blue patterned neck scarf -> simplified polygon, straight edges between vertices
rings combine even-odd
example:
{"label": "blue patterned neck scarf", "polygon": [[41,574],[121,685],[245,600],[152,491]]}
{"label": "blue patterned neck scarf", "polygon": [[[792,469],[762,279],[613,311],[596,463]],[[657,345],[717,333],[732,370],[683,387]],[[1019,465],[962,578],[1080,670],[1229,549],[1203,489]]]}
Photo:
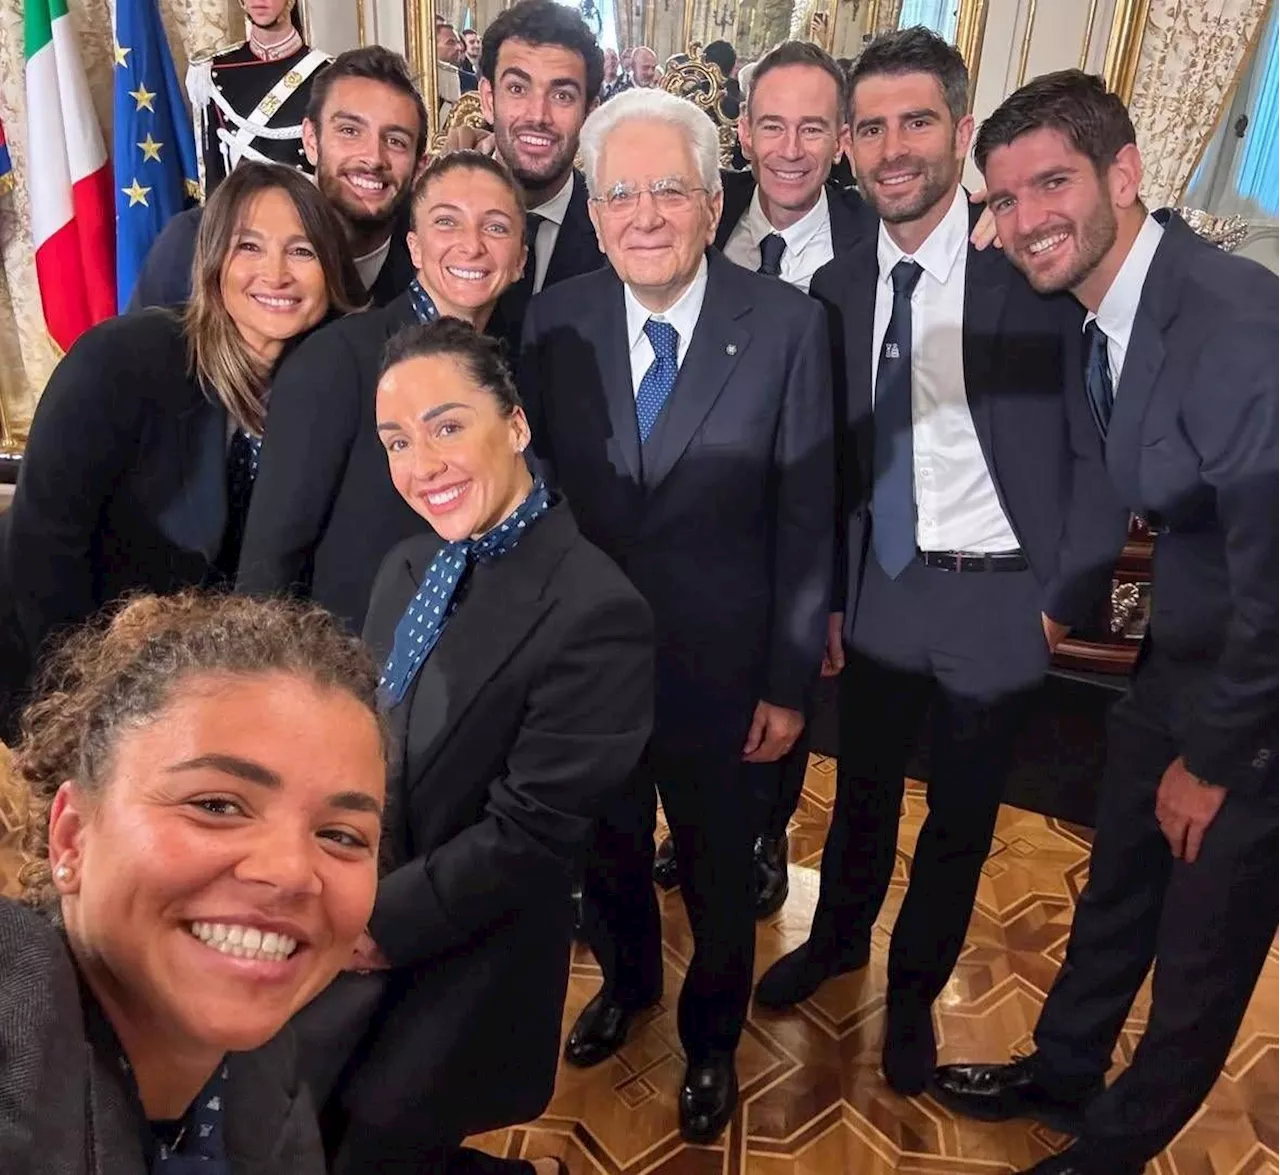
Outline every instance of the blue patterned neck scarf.
{"label": "blue patterned neck scarf", "polygon": [[439,312],[433,301],[420,282],[416,275],[409,284],[408,291],[412,307],[420,323],[426,324],[436,320],[439,316]]}
{"label": "blue patterned neck scarf", "polygon": [[[176,1137],[166,1140],[156,1139],[150,1171],[151,1175],[233,1175],[225,1144],[224,1129],[228,1072],[225,1063],[220,1065],[188,1109],[181,1122]],[[128,1062],[121,1060],[129,1072]]]}
{"label": "blue patterned neck scarf", "polygon": [[500,557],[516,547],[529,526],[546,513],[550,503],[548,490],[542,480],[538,479],[529,495],[505,520],[477,539],[469,539],[444,544],[436,553],[419,588],[397,626],[392,650],[385,664],[379,684],[379,695],[384,708],[388,709],[400,703],[424,662],[438,641],[454,606],[457,591],[474,561],[486,562]]}

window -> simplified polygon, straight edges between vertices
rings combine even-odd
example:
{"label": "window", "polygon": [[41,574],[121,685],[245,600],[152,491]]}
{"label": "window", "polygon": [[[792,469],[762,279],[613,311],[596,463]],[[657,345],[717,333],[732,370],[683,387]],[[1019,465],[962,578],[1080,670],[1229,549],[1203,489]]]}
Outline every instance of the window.
{"label": "window", "polygon": [[949,43],[954,43],[958,16],[959,0],[903,0],[898,26],[901,29],[923,25],[935,32]]}
{"label": "window", "polygon": [[1252,61],[1246,65],[1235,97],[1214,134],[1187,189],[1185,204],[1219,215],[1241,215],[1252,221],[1275,221],[1280,213],[1280,5],[1274,0],[1264,18]]}

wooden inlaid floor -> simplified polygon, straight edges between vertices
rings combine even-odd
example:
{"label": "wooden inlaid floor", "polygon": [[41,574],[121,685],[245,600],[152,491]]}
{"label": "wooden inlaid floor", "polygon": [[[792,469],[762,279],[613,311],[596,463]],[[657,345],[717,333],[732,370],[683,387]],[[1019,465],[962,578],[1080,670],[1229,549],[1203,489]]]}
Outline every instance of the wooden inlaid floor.
{"label": "wooden inlaid floor", "polygon": [[[815,999],[786,1015],[752,1009],[738,1058],[740,1108],[721,1145],[704,1148],[686,1146],[678,1135],[676,1099],[684,1065],[676,1031],[675,1000],[692,946],[679,892],[663,895],[667,996],[618,1056],[588,1072],[562,1065],[553,1102],[537,1123],[472,1140],[493,1154],[564,1157],[573,1175],[737,1175],[883,1175],[993,1175],[1018,1170],[1061,1148],[1066,1140],[1041,1127],[1023,1124],[982,1125],[955,1117],[928,1096],[907,1100],[890,1092],[879,1073],[887,934],[897,913],[924,808],[923,790],[913,784],[908,790],[894,881],[875,933],[870,967],[827,984]],[[1029,1051],[1036,1015],[1065,950],[1074,899],[1086,881],[1089,831],[1012,808],[1003,808],[986,865],[965,952],[935,1011],[940,1060],[1006,1059],[1010,1050]],[[1151,1175],[1277,1175],[1278,959],[1274,946],[1230,1061],[1206,1104],[1167,1152],[1148,1166]],[[814,757],[791,835],[791,894],[780,914],[758,927],[756,975],[805,938],[819,887],[817,870],[834,795],[834,762]],[[564,1021],[566,1031],[600,983],[599,971],[586,948],[577,948]],[[1143,990],[1119,1045],[1118,1067],[1127,1062],[1143,1030],[1149,998]]]}

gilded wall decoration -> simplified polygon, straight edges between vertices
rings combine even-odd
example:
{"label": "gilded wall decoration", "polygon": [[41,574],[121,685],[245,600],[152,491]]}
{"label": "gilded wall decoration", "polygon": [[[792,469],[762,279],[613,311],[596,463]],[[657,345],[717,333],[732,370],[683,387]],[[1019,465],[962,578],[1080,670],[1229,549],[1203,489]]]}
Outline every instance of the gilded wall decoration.
{"label": "gilded wall decoration", "polygon": [[1150,207],[1177,204],[1234,88],[1266,9],[1266,0],[1151,0],[1139,56],[1130,108],[1144,162],[1143,198]]}
{"label": "gilded wall decoration", "polygon": [[[23,46],[23,0],[0,0],[0,120],[5,125],[16,181],[10,194],[0,197],[0,424],[9,439],[24,436],[38,396],[59,356],[45,329],[34,266],[27,184],[27,130]],[[161,7],[180,77],[185,71],[187,57],[193,52],[243,36],[238,6],[231,0],[161,0]],[[70,0],[70,11],[78,32],[80,53],[106,141],[111,142],[112,11],[108,0]]]}

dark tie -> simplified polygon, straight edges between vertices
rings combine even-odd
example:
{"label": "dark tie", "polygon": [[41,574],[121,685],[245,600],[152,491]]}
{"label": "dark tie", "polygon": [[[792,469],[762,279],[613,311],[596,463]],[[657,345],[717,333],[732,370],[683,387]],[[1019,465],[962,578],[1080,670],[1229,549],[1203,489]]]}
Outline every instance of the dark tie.
{"label": "dark tie", "polygon": [[385,709],[401,702],[417,673],[438,641],[449,617],[457,590],[473,562],[495,559],[514,549],[529,526],[546,512],[550,505],[549,492],[540,478],[528,496],[504,521],[479,538],[446,543],[436,552],[420,586],[397,625],[392,650],[384,666],[379,685],[379,698]]}
{"label": "dark tie", "polygon": [[1094,319],[1085,325],[1087,352],[1085,368],[1085,383],[1096,423],[1102,436],[1106,438],[1114,401],[1114,391],[1108,353],[1108,338]]}
{"label": "dark tie", "polygon": [[778,277],[781,273],[781,261],[786,248],[786,243],[783,237],[776,233],[769,233],[760,242],[761,262],[757,272],[770,276]]}
{"label": "dark tie", "polygon": [[872,547],[881,566],[890,579],[898,577],[915,556],[916,542],[912,432],[912,293],[923,271],[917,263],[904,259],[892,269],[893,296],[892,311],[878,359],[874,403],[874,479],[872,501]]}
{"label": "dark tie", "polygon": [[636,412],[642,444],[648,439],[667,399],[673,390],[678,376],[678,356],[679,334],[669,323],[650,318],[643,329],[653,348],[655,357],[642,379],[636,398]]}
{"label": "dark tie", "polygon": [[512,289],[516,291],[521,305],[527,305],[528,300],[533,296],[537,265],[537,257],[536,246],[539,228],[545,218],[536,212],[528,212],[526,216],[526,230],[525,241],[527,249],[527,255],[525,267],[520,279],[514,283]]}

